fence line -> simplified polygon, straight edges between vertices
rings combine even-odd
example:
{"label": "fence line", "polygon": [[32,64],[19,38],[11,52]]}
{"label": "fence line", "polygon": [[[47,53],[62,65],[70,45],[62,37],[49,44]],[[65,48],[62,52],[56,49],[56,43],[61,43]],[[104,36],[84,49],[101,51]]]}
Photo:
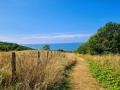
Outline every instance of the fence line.
{"label": "fence line", "polygon": [[40,52],[38,50],[37,55],[37,66],[40,62]]}
{"label": "fence line", "polygon": [[12,52],[12,58],[11,62],[12,74],[12,83],[15,83],[16,81],[16,77],[17,79],[16,74],[16,53],[14,52]]}
{"label": "fence line", "polygon": [[[16,69],[16,52],[12,52],[11,64],[11,68],[12,76],[11,81],[12,83],[16,83],[17,78]],[[52,58],[55,54],[56,58],[58,55],[62,55],[62,53],[55,51],[47,51],[44,53],[46,57],[46,61]],[[37,65],[41,63],[40,61],[41,57],[41,52],[39,51],[37,51],[37,62],[36,60]],[[51,56],[49,56],[50,53]],[[46,62],[46,63],[47,63],[48,62]]]}

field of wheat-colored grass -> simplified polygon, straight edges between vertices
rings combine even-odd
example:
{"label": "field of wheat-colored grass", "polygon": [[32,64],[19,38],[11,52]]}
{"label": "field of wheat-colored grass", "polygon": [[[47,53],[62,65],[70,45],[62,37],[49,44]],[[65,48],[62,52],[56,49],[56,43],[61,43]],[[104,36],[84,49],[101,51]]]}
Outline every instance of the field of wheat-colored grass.
{"label": "field of wheat-colored grass", "polygon": [[90,70],[93,75],[93,77],[95,77],[103,86],[104,87],[108,89],[109,90],[120,90],[120,55],[115,55],[109,54],[111,55],[82,55],[83,59],[84,57],[86,61],[87,59],[89,66]]}
{"label": "field of wheat-colored grass", "polygon": [[54,90],[56,88],[63,82],[64,78],[65,69],[75,61],[73,60],[67,60],[69,59],[65,57],[64,53],[59,52],[55,51],[40,51],[39,54],[39,59],[38,56],[38,52],[36,51],[18,51],[20,52],[15,52],[16,54],[16,76],[15,83],[14,85],[11,81],[12,76],[11,67],[11,61],[12,57],[11,56],[11,52],[0,52],[0,83],[1,89],[12,90],[14,87],[17,90],[31,90],[29,89],[38,90],[50,90],[48,89]]}
{"label": "field of wheat-colored grass", "polygon": [[120,55],[115,55],[109,54],[111,55],[84,55],[83,57],[87,60],[93,60],[97,62],[100,62],[98,63],[104,66],[109,67],[110,67],[115,70],[116,70],[120,69]]}

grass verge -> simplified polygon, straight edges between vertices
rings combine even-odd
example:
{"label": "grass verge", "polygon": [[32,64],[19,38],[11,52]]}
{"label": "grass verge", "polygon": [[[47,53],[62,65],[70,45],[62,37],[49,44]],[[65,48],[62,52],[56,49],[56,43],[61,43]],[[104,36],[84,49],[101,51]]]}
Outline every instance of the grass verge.
{"label": "grass verge", "polygon": [[120,90],[120,59],[119,61],[120,57],[118,56],[112,55],[114,56],[84,56],[88,61],[89,67],[91,72],[95,79],[96,78],[102,85],[102,86],[108,90]]}
{"label": "grass verge", "polygon": [[75,60],[67,66],[66,67],[65,66],[64,77],[61,84],[57,85],[55,85],[57,86],[49,90],[71,90],[69,82],[69,76],[72,70],[76,64],[78,62]]}

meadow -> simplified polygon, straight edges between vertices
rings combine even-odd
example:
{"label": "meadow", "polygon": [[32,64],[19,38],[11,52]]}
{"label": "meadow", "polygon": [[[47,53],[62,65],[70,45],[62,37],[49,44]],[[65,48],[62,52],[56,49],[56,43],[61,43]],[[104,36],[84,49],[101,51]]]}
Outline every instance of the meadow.
{"label": "meadow", "polygon": [[115,55],[109,54],[111,55],[81,55],[84,59],[88,61],[89,67],[90,70],[94,78],[96,78],[101,85],[108,90],[120,90],[120,55]]}
{"label": "meadow", "polygon": [[[16,68],[14,72],[14,74],[13,71],[11,64],[12,56],[12,52],[0,52],[0,90],[20,90],[63,90],[64,86],[63,85],[65,82],[65,78],[67,74],[67,70],[75,63],[75,60],[70,60],[67,58],[66,57],[64,53],[55,51],[40,51],[38,54],[38,51],[31,50],[29,51],[19,51],[15,52],[15,57],[16,61],[15,63]],[[12,75],[15,74],[14,76],[14,80]],[[62,85],[62,89],[60,89],[61,87]]]}

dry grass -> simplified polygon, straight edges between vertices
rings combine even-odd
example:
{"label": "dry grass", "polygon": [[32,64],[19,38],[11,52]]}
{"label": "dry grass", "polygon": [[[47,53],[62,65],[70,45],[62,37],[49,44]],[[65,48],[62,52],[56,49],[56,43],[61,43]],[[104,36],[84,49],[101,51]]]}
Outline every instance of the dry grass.
{"label": "dry grass", "polygon": [[16,88],[16,90],[45,90],[52,89],[52,90],[62,83],[62,82],[64,79],[64,73],[67,66],[71,65],[74,61],[75,60],[68,60],[63,53],[52,51],[41,51],[40,54],[40,58],[38,61],[37,55],[37,51],[23,51],[19,52],[16,52],[16,72],[17,76],[16,83],[15,85],[12,85],[11,80],[12,75],[11,70],[11,52],[1,52],[0,55],[0,85],[2,89],[4,88],[10,90],[14,88]]}
{"label": "dry grass", "polygon": [[115,70],[116,70],[120,69],[120,55],[115,55],[109,54],[111,55],[100,55],[102,56],[98,55],[92,55],[94,56],[90,55],[82,55],[82,57],[83,57],[87,60],[93,60],[97,62],[100,62],[98,63],[104,66],[110,67]]}
{"label": "dry grass", "polygon": [[97,55],[93,56],[89,55],[84,55],[83,57],[87,60],[88,60],[89,65],[90,69],[90,70],[95,78],[100,81],[100,82],[103,86],[109,90],[120,90],[120,55],[100,55],[102,56]]}

